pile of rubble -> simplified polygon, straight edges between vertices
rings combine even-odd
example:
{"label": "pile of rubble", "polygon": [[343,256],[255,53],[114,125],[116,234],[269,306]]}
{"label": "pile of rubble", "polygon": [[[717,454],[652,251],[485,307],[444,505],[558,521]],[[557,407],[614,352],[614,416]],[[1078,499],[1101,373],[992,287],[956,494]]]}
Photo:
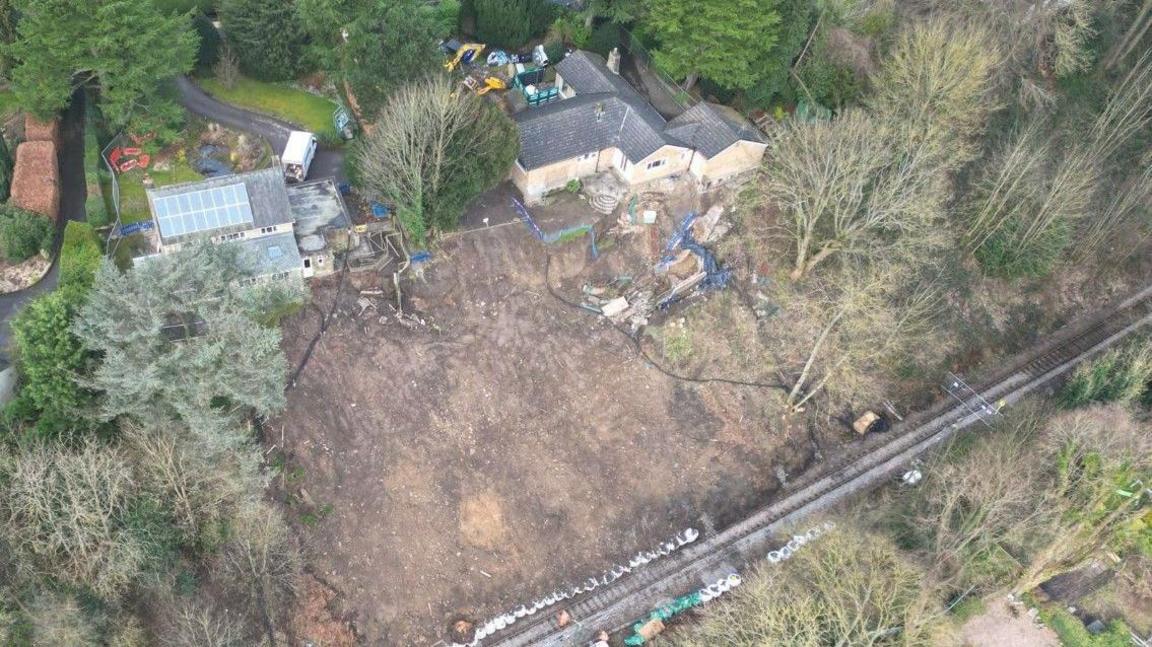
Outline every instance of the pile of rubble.
{"label": "pile of rubble", "polygon": [[[602,285],[584,284],[582,307],[605,317],[617,324],[627,324],[633,335],[646,325],[653,311],[665,308],[697,291],[723,289],[730,278],[730,271],[721,267],[714,255],[705,245],[716,242],[730,230],[731,224],[721,219],[726,209],[722,205],[714,205],[702,218],[693,213],[686,216],[668,242],[663,255],[650,274],[641,277],[619,276]],[[622,214],[616,229],[622,235],[637,233],[656,220],[662,209],[658,201],[645,201],[642,197]]]}

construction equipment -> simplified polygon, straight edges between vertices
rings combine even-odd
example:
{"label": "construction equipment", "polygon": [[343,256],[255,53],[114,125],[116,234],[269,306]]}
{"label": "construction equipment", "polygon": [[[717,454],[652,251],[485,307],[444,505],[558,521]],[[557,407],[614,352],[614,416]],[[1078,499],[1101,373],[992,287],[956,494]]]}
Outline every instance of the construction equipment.
{"label": "construction equipment", "polygon": [[456,51],[455,56],[444,65],[445,69],[449,71],[453,71],[463,64],[468,64],[474,61],[485,49],[486,45],[481,43],[465,43]]}
{"label": "construction equipment", "polygon": [[508,87],[507,82],[497,77],[489,76],[484,79],[485,86],[476,91],[477,96],[482,96],[493,90],[506,90]]}

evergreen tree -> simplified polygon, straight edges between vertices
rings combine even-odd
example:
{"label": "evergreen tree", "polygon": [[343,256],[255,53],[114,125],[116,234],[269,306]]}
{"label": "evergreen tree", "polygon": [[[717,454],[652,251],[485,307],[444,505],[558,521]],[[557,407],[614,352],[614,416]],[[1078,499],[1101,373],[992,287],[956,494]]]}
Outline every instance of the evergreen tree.
{"label": "evergreen tree", "polygon": [[196,49],[196,37],[187,15],[168,14],[141,0],[87,0],[80,11],[75,0],[14,0],[19,16],[16,41],[0,48],[16,61],[11,77],[13,89],[21,106],[42,118],[48,118],[68,105],[75,90],[88,85],[98,89],[104,115],[115,125],[124,126],[135,114],[149,112],[168,100],[158,91],[161,82],[189,71],[193,66]]}
{"label": "evergreen tree", "polygon": [[475,29],[477,38],[490,46],[511,49],[516,49],[524,46],[533,38],[545,32],[556,17],[554,6],[546,0],[473,0],[473,8],[475,12]]}
{"label": "evergreen tree", "polygon": [[283,389],[287,367],[280,345],[280,331],[258,323],[271,300],[281,298],[286,288],[275,284],[242,288],[238,283],[252,276],[252,264],[240,246],[229,244],[189,246],[177,253],[159,257],[123,273],[107,261],[97,273],[95,285],[72,328],[88,349],[102,358],[90,381],[104,395],[102,416],[109,419],[124,415],[140,420],[177,419],[200,429],[225,428],[236,414],[249,409],[264,416],[284,407]]}
{"label": "evergreen tree", "polygon": [[646,26],[659,43],[653,54],[657,65],[673,76],[686,79],[685,86],[689,90],[701,76],[727,89],[743,89],[752,86],[761,74],[760,66],[773,50],[779,39],[781,17],[778,8],[781,0],[648,0]]}
{"label": "evergreen tree", "polygon": [[306,38],[295,0],[221,0],[220,16],[225,37],[238,57],[242,71],[250,77],[265,80],[287,80],[295,77],[303,68],[302,62],[306,43]]}
{"label": "evergreen tree", "polygon": [[302,21],[307,27],[311,42],[311,56],[326,70],[341,73],[349,83],[360,107],[368,116],[373,116],[383,104],[389,92],[429,71],[429,61],[437,60],[437,33],[441,27],[436,9],[419,0],[395,0],[388,2],[373,0],[300,0],[299,8]]}

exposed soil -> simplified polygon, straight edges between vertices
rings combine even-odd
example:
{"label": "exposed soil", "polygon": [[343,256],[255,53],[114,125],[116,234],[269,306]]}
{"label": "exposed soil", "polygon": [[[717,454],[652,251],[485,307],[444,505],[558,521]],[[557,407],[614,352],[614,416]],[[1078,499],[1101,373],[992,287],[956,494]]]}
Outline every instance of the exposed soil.
{"label": "exposed soil", "polygon": [[[805,432],[782,427],[761,401],[776,398],[755,387],[686,381],[667,376],[639,355],[630,340],[598,316],[556,300],[545,283],[545,267],[550,254],[552,287],[576,300],[587,276],[615,276],[647,256],[650,243],[642,236],[592,261],[584,238],[553,248],[536,241],[521,224],[513,223],[447,238],[420,279],[408,288],[408,306],[426,325],[400,326],[392,315],[390,295],[370,295],[374,305],[361,312],[359,289],[379,287],[377,276],[352,275],[339,296],[336,313],[289,396],[288,412],[269,424],[269,444],[277,444],[300,476],[288,488],[307,490],[307,513],[296,515],[314,570],[341,593],[344,607],[369,645],[433,645],[461,618],[481,619],[593,575],[690,526],[705,531],[731,523],[765,502],[778,485],[777,473],[798,473],[809,458]],[[299,362],[336,294],[337,279],[312,284],[316,306],[285,323],[285,345],[291,362]],[[543,226],[557,228],[597,219],[574,197],[539,218]],[[494,200],[489,223],[508,222],[507,205]]]}
{"label": "exposed soil", "polygon": [[998,647],[1057,647],[1061,644],[1056,634],[1049,628],[1037,625],[1026,613],[1014,609],[1002,600],[994,600],[989,603],[986,611],[968,620],[961,628],[960,637],[965,647],[982,647],[994,645]]}

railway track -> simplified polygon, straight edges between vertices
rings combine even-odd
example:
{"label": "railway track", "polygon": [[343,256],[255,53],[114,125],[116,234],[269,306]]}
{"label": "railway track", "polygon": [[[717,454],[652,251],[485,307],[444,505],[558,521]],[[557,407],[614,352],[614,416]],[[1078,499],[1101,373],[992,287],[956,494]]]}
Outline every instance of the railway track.
{"label": "railway track", "polygon": [[[487,647],[585,647],[599,629],[616,631],[644,615],[661,602],[712,583],[759,560],[780,543],[777,535],[802,519],[833,506],[848,497],[886,481],[921,454],[982,419],[970,400],[944,401],[896,426],[890,433],[874,437],[819,467],[789,487],[780,499],[761,508],[742,521],[633,572],[607,586],[563,603],[573,622],[562,629],[556,626],[554,607],[519,620],[481,642]],[[1122,302],[1103,315],[1082,325],[1057,332],[1043,345],[1012,360],[973,389],[974,398],[1011,405],[1070,371],[1079,363],[1111,347],[1152,322],[1152,286]]]}

